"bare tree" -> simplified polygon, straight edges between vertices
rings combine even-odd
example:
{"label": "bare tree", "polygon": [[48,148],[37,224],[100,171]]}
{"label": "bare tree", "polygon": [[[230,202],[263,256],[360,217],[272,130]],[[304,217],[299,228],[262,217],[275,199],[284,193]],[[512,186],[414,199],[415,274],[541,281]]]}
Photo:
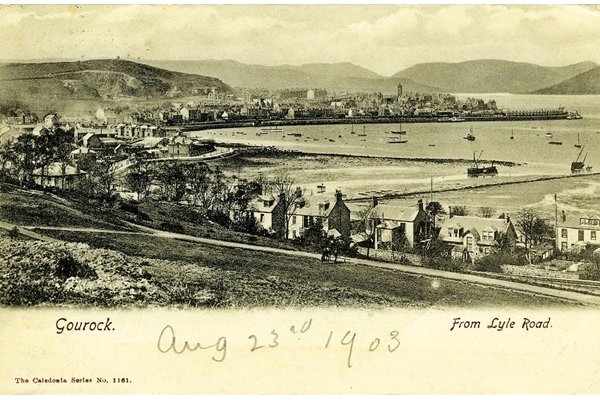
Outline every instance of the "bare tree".
{"label": "bare tree", "polygon": [[452,206],[451,210],[452,215],[461,216],[468,216],[469,214],[468,208],[465,206],[460,205],[458,206]]}
{"label": "bare tree", "polygon": [[186,170],[187,182],[189,189],[191,200],[192,198],[191,204],[196,205],[199,199],[202,199],[202,194],[206,192],[210,185],[210,179],[211,169],[204,163],[195,163],[193,164],[188,164]]}
{"label": "bare tree", "polygon": [[126,187],[137,194],[139,200],[143,200],[148,195],[151,186],[155,178],[156,172],[156,164],[141,160],[131,166],[125,178],[124,182]]}
{"label": "bare tree", "polygon": [[479,208],[479,213],[481,217],[486,218],[490,218],[494,215],[495,211],[496,210],[492,207],[487,206],[483,206]]}
{"label": "bare tree", "polygon": [[298,200],[301,196],[301,190],[297,190],[300,188],[294,188],[295,183],[295,179],[288,174],[284,173],[280,173],[272,180],[271,185],[273,191],[276,196],[278,196],[280,203],[282,201],[285,218],[285,238],[287,238],[289,234],[289,225],[292,215],[298,206]]}
{"label": "bare tree", "polygon": [[534,245],[542,242],[546,236],[551,234],[552,229],[550,225],[542,214],[535,210],[530,208],[522,208],[516,215],[516,222],[523,232],[525,236],[525,245],[527,249]]}

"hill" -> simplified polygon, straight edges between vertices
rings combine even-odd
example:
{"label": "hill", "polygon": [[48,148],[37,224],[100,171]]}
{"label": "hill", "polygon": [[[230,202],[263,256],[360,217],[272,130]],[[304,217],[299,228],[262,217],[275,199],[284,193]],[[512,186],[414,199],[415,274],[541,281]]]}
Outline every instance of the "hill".
{"label": "hill", "polygon": [[529,93],[553,85],[594,68],[598,65],[589,61],[562,67],[546,67],[533,64],[512,62],[503,60],[475,60],[458,63],[428,63],[418,64],[395,74],[393,77],[411,79],[419,83],[439,87],[448,92],[455,93]]}
{"label": "hill", "polygon": [[557,84],[536,91],[535,94],[549,94],[572,95],[591,95],[600,94],[600,67],[596,67]]}
{"label": "hill", "polygon": [[415,82],[409,79],[386,78],[379,75],[374,72],[351,63],[317,64],[307,64],[299,66],[286,65],[276,66],[250,65],[231,60],[170,61],[156,60],[139,61],[150,65],[175,71],[214,76],[235,87],[262,88],[273,90],[297,88],[322,88],[329,91],[348,92],[380,92],[389,94],[396,93],[397,84],[402,81],[405,91],[432,92],[440,91],[437,88]]}
{"label": "hill", "polygon": [[123,98],[161,98],[188,95],[212,89],[217,89],[222,92],[231,90],[228,86],[216,78],[170,71],[125,60],[113,59],[70,62],[21,63],[0,65],[0,97],[11,98],[37,97],[59,99],[100,99]]}

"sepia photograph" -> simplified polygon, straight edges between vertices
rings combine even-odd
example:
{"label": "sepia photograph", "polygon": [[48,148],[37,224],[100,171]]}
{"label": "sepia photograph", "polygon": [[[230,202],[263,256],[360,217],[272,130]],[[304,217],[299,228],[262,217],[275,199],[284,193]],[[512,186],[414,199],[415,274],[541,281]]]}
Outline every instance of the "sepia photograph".
{"label": "sepia photograph", "polygon": [[600,301],[600,7],[596,5],[423,5],[336,4],[132,5],[0,5],[0,244],[0,394],[600,394],[600,348],[597,341]]}

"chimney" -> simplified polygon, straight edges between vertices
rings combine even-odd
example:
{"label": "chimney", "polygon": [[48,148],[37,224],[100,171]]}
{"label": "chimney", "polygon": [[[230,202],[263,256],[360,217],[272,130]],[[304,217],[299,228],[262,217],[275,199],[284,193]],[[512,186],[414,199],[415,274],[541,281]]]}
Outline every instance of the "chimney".
{"label": "chimney", "polygon": [[453,216],[453,211],[452,206],[448,206],[449,212],[449,218],[452,218]]}
{"label": "chimney", "polygon": [[423,211],[423,200],[421,199],[419,199],[417,203],[418,205],[419,211]]}
{"label": "chimney", "polygon": [[299,187],[297,187],[295,191],[295,194],[294,194],[296,198],[302,197],[302,189]]}
{"label": "chimney", "polygon": [[341,190],[336,190],[336,201],[341,202],[342,200],[342,194]]}
{"label": "chimney", "polygon": [[509,217],[508,212],[505,217],[506,218],[506,222],[507,224],[510,223],[510,215]]}
{"label": "chimney", "polygon": [[372,202],[372,206],[373,208],[377,206],[378,204],[378,198],[374,196],[373,195]]}

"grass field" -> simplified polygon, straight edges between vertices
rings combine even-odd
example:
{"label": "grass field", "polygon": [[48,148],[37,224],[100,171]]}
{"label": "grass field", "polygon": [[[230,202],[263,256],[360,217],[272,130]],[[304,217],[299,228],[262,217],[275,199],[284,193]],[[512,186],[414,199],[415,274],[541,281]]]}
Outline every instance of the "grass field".
{"label": "grass field", "polygon": [[[172,239],[122,234],[77,233],[56,231],[45,233],[63,240],[84,242],[95,248],[104,248],[121,251],[127,255],[181,262],[185,264],[169,264],[167,269],[159,261],[145,268],[157,279],[166,285],[185,284],[196,284],[199,278],[191,264],[197,265],[199,269],[206,267],[222,271],[228,276],[228,288],[237,305],[242,307],[273,306],[273,298],[294,296],[295,304],[310,306],[339,306],[341,301],[333,293],[364,297],[353,305],[375,306],[379,305],[452,308],[457,307],[481,308],[488,307],[535,307],[568,305],[564,301],[517,292],[454,281],[413,275],[353,264],[323,264],[318,260],[193,243]],[[259,283],[281,279],[287,282],[285,288]],[[332,292],[325,294],[317,288],[337,288]]]}

